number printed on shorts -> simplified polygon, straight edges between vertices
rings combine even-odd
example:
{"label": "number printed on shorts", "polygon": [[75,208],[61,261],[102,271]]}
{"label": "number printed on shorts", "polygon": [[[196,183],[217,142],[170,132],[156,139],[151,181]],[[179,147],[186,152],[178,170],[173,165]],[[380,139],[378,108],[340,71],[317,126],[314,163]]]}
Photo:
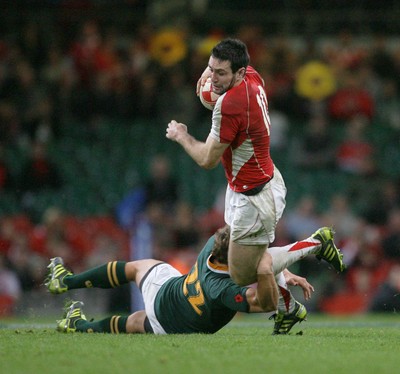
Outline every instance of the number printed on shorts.
{"label": "number printed on shorts", "polygon": [[268,135],[270,135],[270,120],[268,110],[268,104],[267,97],[265,91],[262,86],[258,86],[259,90],[259,92],[257,95],[257,101],[260,107],[262,112],[265,125],[267,129]]}
{"label": "number printed on shorts", "polygon": [[198,307],[204,305],[204,295],[200,283],[198,279],[198,272],[197,263],[196,263],[193,270],[187,277],[184,282],[183,287],[183,293],[187,298],[192,307],[199,316],[204,312]]}

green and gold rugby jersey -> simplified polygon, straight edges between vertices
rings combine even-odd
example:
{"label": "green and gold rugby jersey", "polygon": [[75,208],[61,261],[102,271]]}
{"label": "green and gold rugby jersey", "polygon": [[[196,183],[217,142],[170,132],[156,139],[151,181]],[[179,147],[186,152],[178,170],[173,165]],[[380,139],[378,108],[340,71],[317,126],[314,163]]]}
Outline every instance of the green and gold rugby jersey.
{"label": "green and gold rugby jersey", "polygon": [[167,334],[180,333],[215,333],[229,322],[237,312],[248,312],[249,306],[245,294],[248,287],[239,287],[232,280],[229,275],[227,266],[216,266],[209,261],[214,242],[214,235],[208,241],[200,253],[195,264],[187,275],[170,279],[160,288],[155,300],[155,315]]}

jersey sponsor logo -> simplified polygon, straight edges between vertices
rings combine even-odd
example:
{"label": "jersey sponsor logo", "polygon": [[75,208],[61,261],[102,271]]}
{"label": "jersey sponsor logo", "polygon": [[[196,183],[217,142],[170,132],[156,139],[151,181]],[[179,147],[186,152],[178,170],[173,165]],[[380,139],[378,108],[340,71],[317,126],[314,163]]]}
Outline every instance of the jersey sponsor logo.
{"label": "jersey sponsor logo", "polygon": [[202,315],[203,311],[199,308],[205,304],[205,300],[203,291],[200,284],[200,280],[198,278],[198,274],[197,261],[190,274],[189,273],[185,280],[183,284],[183,292],[185,296],[194,310],[198,315]]}

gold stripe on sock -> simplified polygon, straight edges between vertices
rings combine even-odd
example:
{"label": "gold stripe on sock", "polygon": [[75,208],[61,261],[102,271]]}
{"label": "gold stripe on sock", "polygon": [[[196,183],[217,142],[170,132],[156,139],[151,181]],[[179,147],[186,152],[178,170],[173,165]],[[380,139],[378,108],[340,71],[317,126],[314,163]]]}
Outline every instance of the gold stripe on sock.
{"label": "gold stripe on sock", "polygon": [[114,323],[114,320],[115,316],[112,316],[110,320],[110,330],[113,335],[114,333],[114,325],[113,327]]}
{"label": "gold stripe on sock", "polygon": [[116,316],[115,318],[115,322],[114,325],[115,323],[115,328],[116,334],[119,334],[118,322],[120,318],[120,316]]}
{"label": "gold stripe on sock", "polygon": [[110,322],[110,327],[111,333],[115,334],[119,334],[118,323],[120,316],[112,316]]}
{"label": "gold stripe on sock", "polygon": [[115,285],[116,286],[120,286],[117,275],[116,271],[117,265],[117,261],[114,261],[112,265],[112,273]]}
{"label": "gold stripe on sock", "polygon": [[115,288],[115,285],[112,278],[111,269],[113,263],[111,262],[110,261],[107,265],[107,273],[108,279],[110,283],[111,287]]}

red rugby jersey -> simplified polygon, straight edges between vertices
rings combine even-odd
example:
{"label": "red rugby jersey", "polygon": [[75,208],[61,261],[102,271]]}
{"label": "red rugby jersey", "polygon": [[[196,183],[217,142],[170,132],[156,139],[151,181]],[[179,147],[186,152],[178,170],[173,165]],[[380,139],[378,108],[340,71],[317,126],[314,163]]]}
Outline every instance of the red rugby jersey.
{"label": "red rugby jersey", "polygon": [[270,121],[268,113],[268,103],[263,78],[249,65],[244,79],[241,84],[229,90],[219,98],[213,110],[212,125],[210,135],[221,143],[229,143],[230,147],[225,150],[221,160],[231,189],[237,192],[244,192],[270,180],[273,174],[274,165],[270,155]]}

